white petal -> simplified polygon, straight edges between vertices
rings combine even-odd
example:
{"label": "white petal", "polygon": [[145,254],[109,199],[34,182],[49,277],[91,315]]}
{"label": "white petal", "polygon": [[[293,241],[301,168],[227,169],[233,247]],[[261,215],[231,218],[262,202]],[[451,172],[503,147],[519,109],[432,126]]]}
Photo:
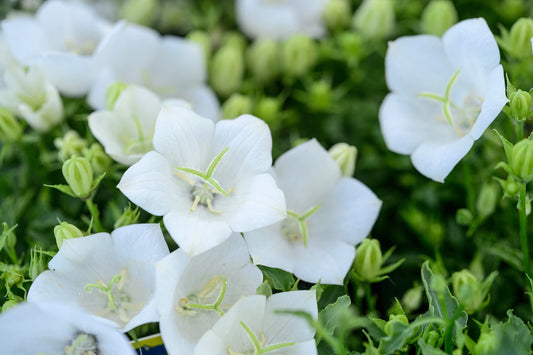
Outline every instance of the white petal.
{"label": "white petal", "polygon": [[134,260],[141,261],[148,264],[154,264],[168,254],[169,250],[163,235],[159,224],[134,224],[118,228],[111,233],[116,254],[123,260]]}
{"label": "white petal", "polygon": [[31,18],[19,17],[2,21],[2,31],[9,46],[9,48],[17,60],[24,63],[39,54],[51,49],[51,45],[46,34],[36,21]]}
{"label": "white petal", "polygon": [[227,346],[223,339],[221,338],[211,330],[210,330],[204,334],[201,339],[198,343],[195,348],[194,355],[207,355],[205,354],[214,355],[226,355],[228,354],[227,350]]}
{"label": "white petal", "polygon": [[179,96],[189,102],[192,107],[192,110],[199,114],[200,116],[212,119],[214,121],[221,119],[220,104],[215,94],[211,88],[205,85],[202,85],[191,88],[187,88],[181,91],[180,92]]}
{"label": "white petal", "polygon": [[286,218],[286,206],[283,192],[279,189],[271,175],[267,174],[260,174],[239,183],[227,198],[220,198],[213,208],[222,210],[228,222],[233,231],[242,232],[246,232],[266,226]]}
{"label": "white petal", "polygon": [[190,256],[201,253],[215,246],[220,244],[230,236],[231,230],[227,223],[223,220],[212,215],[209,211],[201,209],[191,212],[187,208],[186,212],[172,212],[165,215],[163,219],[165,226],[172,237],[180,247],[184,249]]}
{"label": "white petal", "polygon": [[106,109],[106,94],[109,86],[115,82],[119,81],[114,70],[108,67],[104,67],[106,68],[95,69],[95,74],[92,85],[89,91],[87,98],[87,102],[93,109],[98,110],[102,110]]}
{"label": "white petal", "polygon": [[191,206],[188,197],[190,188],[188,184],[183,181],[174,174],[174,168],[170,166],[167,159],[158,152],[153,151],[148,153],[138,162],[130,167],[123,175],[117,187],[133,202],[150,213],[156,215],[163,215],[174,209],[188,210]]}
{"label": "white petal", "polygon": [[284,351],[284,355],[316,355],[317,353],[317,347],[316,343],[314,339],[310,339],[312,340],[305,341],[283,349]]}
{"label": "white petal", "polygon": [[295,12],[288,5],[280,4],[271,5],[259,0],[238,0],[236,3],[236,15],[239,26],[246,35],[253,38],[265,38],[280,39],[285,38],[297,32],[298,28],[298,19]]}
{"label": "white petal", "polygon": [[314,139],[302,144],[301,144],[280,156],[275,164],[275,170],[278,180],[278,184],[284,193],[287,205],[287,209],[301,214],[320,203],[331,190],[341,175],[340,169],[333,159],[329,156],[326,150]]}
{"label": "white petal", "polygon": [[178,282],[190,260],[189,256],[185,253],[183,249],[178,249],[156,263],[156,294],[158,309],[161,315],[165,315],[169,310],[173,309],[173,298]]}
{"label": "white petal", "polygon": [[438,182],[444,182],[444,180],[455,166],[468,152],[472,146],[474,141],[471,135],[467,135],[455,141],[441,141],[427,142],[419,146],[414,152],[411,157],[412,162],[415,167],[421,174]]}
{"label": "white petal", "polygon": [[425,35],[419,35],[415,36],[403,37],[389,43],[385,61],[385,69],[387,84],[392,91],[400,93],[404,95],[417,95],[423,92],[428,92],[443,95],[446,87],[450,79],[457,69],[453,69],[445,53],[441,40],[435,36]]}
{"label": "white petal", "polygon": [[154,145],[155,149],[168,159],[172,168],[183,167],[196,169],[200,171],[205,172],[209,163],[209,153],[211,141],[213,137],[214,125],[213,121],[202,117],[185,108],[172,105],[163,105],[156,122],[154,137]]}
{"label": "white petal", "polygon": [[234,183],[240,179],[244,179],[251,176],[263,173],[271,166],[272,162],[271,152],[272,146],[272,140],[269,128],[265,122],[254,116],[250,115],[242,115],[235,119],[231,120],[224,120],[217,122],[215,130],[213,144],[211,152],[213,158],[228,147],[228,150],[220,161],[215,170],[214,177],[224,186]]}
{"label": "white petal", "polygon": [[500,57],[498,47],[496,41],[487,24],[483,18],[476,18],[462,21],[452,27],[444,34],[442,39],[445,51],[447,56],[455,68],[461,70],[462,75],[466,75],[474,85],[478,84],[481,87],[485,87],[485,81],[490,72],[500,63]]}

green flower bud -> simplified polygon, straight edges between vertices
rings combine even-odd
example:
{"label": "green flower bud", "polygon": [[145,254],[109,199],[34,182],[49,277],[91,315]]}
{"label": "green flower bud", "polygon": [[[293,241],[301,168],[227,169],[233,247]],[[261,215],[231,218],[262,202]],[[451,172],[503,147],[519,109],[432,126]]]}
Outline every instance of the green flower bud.
{"label": "green flower bud", "polygon": [[272,294],[272,289],[268,281],[264,281],[263,283],[258,286],[256,290],[256,294],[263,295],[267,296],[265,297],[270,297]]}
{"label": "green flower bud", "polygon": [[482,290],[480,281],[468,270],[464,269],[464,270],[457,272],[452,275],[452,280],[453,292],[464,306],[466,312],[470,314],[473,313],[481,308],[484,302],[485,295]]}
{"label": "green flower bud", "polygon": [[533,141],[528,139],[523,139],[512,147],[511,154],[511,159],[510,164],[511,170],[516,176],[522,180],[527,181],[531,180],[533,177]]}
{"label": "green flower bud", "polygon": [[395,24],[395,14],[393,2],[390,0],[365,0],[357,10],[355,13],[353,20],[353,26],[368,38],[379,39],[386,38],[393,33]]}
{"label": "green flower bud", "polygon": [[357,65],[363,57],[365,49],[365,42],[363,38],[360,34],[353,31],[348,31],[341,33],[337,36],[337,40],[342,52],[343,57],[349,64],[353,65]]}
{"label": "green flower bud", "polygon": [[75,225],[70,224],[66,222],[61,222],[60,224],[54,227],[54,234],[58,248],[60,249],[62,245],[64,240],[70,239],[79,238],[84,236],[82,231],[78,229]]}
{"label": "green flower bud", "polygon": [[4,265],[5,269],[6,268],[3,272],[3,276],[4,280],[9,287],[19,283],[19,282],[23,281],[24,277],[23,276],[23,272],[22,268],[18,265]]}
{"label": "green flower bud", "polygon": [[5,108],[1,107],[0,110],[0,139],[5,142],[14,142],[18,140],[21,136],[22,132],[22,127],[18,121],[10,111]]}
{"label": "green flower bud", "polygon": [[531,96],[528,92],[518,89],[517,91],[510,95],[510,100],[509,104],[511,111],[511,116],[515,119],[522,121],[528,118],[531,107],[532,100]]}
{"label": "green flower bud", "polygon": [[152,24],[159,11],[159,4],[158,0],[126,0],[123,4],[120,10],[120,17],[130,22],[139,24],[144,26],[148,26]]}
{"label": "green flower bud", "polygon": [[498,188],[496,184],[491,182],[492,183],[483,183],[480,190],[476,203],[476,209],[478,214],[480,218],[485,218],[491,215],[494,211],[498,202],[500,197],[498,192]]}
{"label": "green flower bud", "polygon": [[204,51],[204,55],[206,59],[207,62],[211,56],[212,52],[211,42],[209,34],[204,31],[196,30],[191,32],[185,37],[188,39],[199,44],[202,47]]}
{"label": "green flower bud", "polygon": [[244,71],[244,66],[242,52],[237,46],[225,45],[216,52],[212,60],[211,67],[211,73],[210,78],[213,89],[219,94],[223,96],[228,96],[232,93],[238,90],[242,83]]}
{"label": "green flower bud", "polygon": [[269,124],[273,124],[279,121],[279,117],[281,106],[281,100],[277,98],[269,97],[261,97],[258,101],[255,107],[254,111],[254,115],[262,119]]}
{"label": "green flower bud", "polygon": [[433,330],[428,330],[424,335],[424,339],[427,344],[432,347],[439,347],[437,346],[441,337],[441,336],[437,331]]}
{"label": "green flower bud", "polygon": [[137,223],[138,220],[140,215],[139,208],[137,207],[136,206],[133,210],[130,204],[128,207],[124,209],[124,211],[122,215],[117,219],[114,225],[114,229],[116,229],[120,227]]}
{"label": "green flower bud", "polygon": [[516,196],[519,192],[519,183],[514,179],[510,176],[508,176],[506,180],[501,182],[500,183],[504,191],[504,195],[507,196],[512,197]]}
{"label": "green flower bud", "polygon": [[389,320],[385,325],[383,330],[388,336],[391,332],[391,328],[394,323],[398,322],[402,323],[406,325],[410,325],[409,324],[407,317],[403,314],[398,314],[396,315],[391,315],[389,316]]}
{"label": "green flower bud", "polygon": [[90,148],[86,151],[84,155],[90,162],[94,172],[96,175],[100,175],[108,170],[112,163],[111,159],[104,151],[103,147],[97,143],[93,143]]}
{"label": "green flower bud", "polygon": [[533,36],[533,19],[529,18],[520,18],[512,26],[508,34],[504,34],[502,39],[504,43],[503,46],[513,58],[522,59],[531,57],[532,51],[531,39]]}
{"label": "green flower bud", "polygon": [[356,147],[345,143],[337,143],[329,149],[328,153],[335,161],[339,166],[341,170],[342,175],[350,177],[353,176],[355,169],[357,153],[358,152]]}
{"label": "green flower bud", "polygon": [[86,158],[80,157],[72,157],[63,164],[62,170],[63,176],[75,195],[83,199],[87,198],[91,194],[93,186],[93,171],[90,162]]}
{"label": "green flower bud", "polygon": [[309,98],[307,102],[310,109],[317,112],[322,112],[326,111],[331,107],[332,99],[332,92],[331,85],[328,81],[320,80],[322,81],[313,82],[309,90]]}
{"label": "green flower bud", "polygon": [[456,215],[456,221],[459,225],[464,226],[468,226],[472,223],[473,219],[473,215],[471,211],[470,210],[465,208],[462,208],[457,210]]}
{"label": "green flower bud", "polygon": [[301,77],[307,74],[314,66],[317,60],[318,54],[318,49],[314,39],[302,34],[297,34],[287,39],[282,43],[281,52],[281,57],[282,71],[290,77]]}
{"label": "green flower bud", "polygon": [[28,272],[31,279],[31,280],[35,280],[36,277],[45,270],[47,269],[47,266],[45,260],[41,251],[36,249],[32,249],[30,254],[31,256],[29,268],[29,272]]}
{"label": "green flower bud", "polygon": [[123,91],[127,88],[127,84],[126,84],[122,82],[115,82],[108,87],[106,94],[105,101],[105,105],[107,110],[113,110],[115,104],[117,100]]}
{"label": "green flower bud", "polygon": [[247,96],[242,95],[237,93],[235,93],[230,96],[230,98],[225,101],[222,107],[223,119],[232,119],[237,117],[243,114],[249,114],[252,112],[253,104],[251,99]]}
{"label": "green flower bud", "polygon": [[437,36],[442,36],[446,30],[457,22],[458,16],[455,8],[452,2],[447,0],[437,0],[429,2],[422,14],[421,28],[423,33],[425,33]]}
{"label": "green flower bud", "polygon": [[280,61],[279,46],[279,42],[269,39],[257,39],[247,50],[246,55],[247,65],[253,77],[261,83],[268,83],[279,75],[280,68],[279,61]]}
{"label": "green flower bud", "polygon": [[509,21],[513,21],[524,13],[525,13],[525,0],[502,0],[494,3],[494,9],[499,16],[503,19]]}
{"label": "green flower bud", "polygon": [[370,282],[376,279],[379,275],[383,260],[382,254],[379,241],[375,239],[366,239],[356,248],[355,267],[355,271],[361,280]]}
{"label": "green flower bud", "polygon": [[87,140],[82,139],[76,131],[71,130],[66,133],[64,137],[55,139],[54,144],[59,151],[59,154],[62,159],[65,160],[73,156],[82,156],[87,149]]}
{"label": "green flower bud", "polygon": [[245,52],[247,44],[247,40],[246,39],[242,34],[238,32],[233,31],[231,32],[225,33],[223,38],[222,41],[222,46],[233,46],[231,47],[238,48],[241,52],[241,54]]}
{"label": "green flower bud", "polygon": [[419,308],[421,304],[422,300],[422,295],[424,288],[420,285],[415,285],[414,287],[406,291],[402,298],[402,304],[404,308],[407,313],[411,312]]}
{"label": "green flower bud", "polygon": [[13,300],[7,300],[2,306],[2,312],[4,312],[17,305],[18,303],[17,301]]}
{"label": "green flower bud", "polygon": [[340,30],[346,28],[349,24],[352,11],[351,10],[349,1],[345,0],[329,0],[324,10],[323,14],[323,18],[326,25],[329,29],[334,30]]}
{"label": "green flower bud", "polygon": [[474,348],[473,355],[482,355],[492,353],[497,349],[499,345],[499,341],[495,335],[491,332],[487,332],[481,334]]}

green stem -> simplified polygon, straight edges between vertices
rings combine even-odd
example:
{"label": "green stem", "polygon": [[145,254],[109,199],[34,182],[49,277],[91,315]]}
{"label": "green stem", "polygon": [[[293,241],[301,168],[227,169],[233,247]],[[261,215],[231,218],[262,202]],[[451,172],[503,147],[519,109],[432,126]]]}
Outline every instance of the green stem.
{"label": "green stem", "polygon": [[516,127],[517,141],[521,141],[524,137],[524,126],[523,122],[517,122]]}
{"label": "green stem", "polygon": [[95,232],[102,232],[104,231],[100,221],[100,217],[99,211],[96,205],[93,203],[92,198],[89,198],[85,200],[87,207],[93,219],[94,226]]}
{"label": "green stem", "polygon": [[365,282],[365,292],[367,305],[368,309],[368,313],[370,313],[374,311],[375,309],[374,301],[372,298],[371,286],[369,282]]}
{"label": "green stem", "polygon": [[519,189],[519,216],[520,234],[520,238],[523,256],[523,263],[525,271],[528,276],[532,277],[530,262],[529,250],[527,232],[527,226],[526,203],[526,183],[521,181]]}

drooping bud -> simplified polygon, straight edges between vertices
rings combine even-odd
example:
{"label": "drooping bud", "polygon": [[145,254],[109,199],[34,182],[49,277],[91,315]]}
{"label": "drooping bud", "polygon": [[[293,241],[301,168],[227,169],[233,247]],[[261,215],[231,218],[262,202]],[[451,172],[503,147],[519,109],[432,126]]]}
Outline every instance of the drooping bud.
{"label": "drooping bud", "polygon": [[65,222],[61,222],[60,224],[54,227],[54,234],[58,248],[60,249],[62,245],[64,240],[70,239],[79,238],[84,236],[82,231],[78,229],[75,225]]}
{"label": "drooping bud", "polygon": [[113,110],[115,104],[117,100],[123,91],[127,88],[127,84],[123,82],[115,82],[109,86],[106,93],[105,102],[105,106],[107,110]]}
{"label": "drooping bud", "polygon": [[332,30],[341,30],[347,27],[350,21],[351,13],[350,5],[349,1],[345,0],[329,0],[324,10],[323,17],[325,23],[328,28]]}
{"label": "drooping bud", "polygon": [[22,132],[22,128],[19,122],[9,110],[0,106],[0,139],[5,142],[14,142],[18,140],[21,136]]}
{"label": "drooping bud", "polygon": [[499,200],[498,188],[496,183],[490,182],[488,183],[483,183],[480,190],[476,204],[476,209],[478,214],[480,218],[485,218],[491,215],[494,211]]}
{"label": "drooping bud", "polygon": [[120,10],[121,19],[122,18],[130,22],[139,24],[144,26],[148,26],[152,24],[159,11],[159,4],[158,0],[126,0],[123,4]]}
{"label": "drooping bud", "polygon": [[72,157],[63,164],[62,171],[64,177],[69,186],[72,190],[73,194],[78,197],[83,199],[88,197],[91,193],[93,188],[93,170],[90,163],[86,158],[80,157]]}
{"label": "drooping bud", "polygon": [[533,19],[529,18],[520,18],[514,23],[509,32],[505,31],[502,34],[500,41],[501,46],[514,58],[519,59],[529,58],[532,54],[532,48],[531,39],[533,36]]}
{"label": "drooping bud", "polygon": [[355,13],[353,21],[353,26],[368,38],[379,39],[386,38],[393,33],[395,24],[395,15],[393,2],[390,0],[365,0],[357,10]]}
{"label": "drooping bud", "polygon": [[290,77],[301,77],[308,73],[315,65],[318,55],[318,50],[315,41],[311,38],[302,34],[298,34],[288,38],[282,43],[281,52],[281,57],[282,71]]}
{"label": "drooping bud", "polygon": [[448,0],[435,0],[428,3],[422,14],[421,28],[423,33],[434,35],[439,37],[443,35],[445,31],[457,22],[458,17],[457,12],[452,2]]}
{"label": "drooping bud", "polygon": [[279,60],[280,62],[279,45],[277,41],[270,39],[259,39],[254,41],[252,45],[247,49],[246,56],[247,65],[253,77],[261,83],[265,83],[269,82],[279,75],[280,67]]}
{"label": "drooping bud", "polygon": [[211,84],[214,90],[219,94],[223,96],[228,96],[232,93],[238,91],[239,88],[242,82],[244,71],[244,62],[241,48],[230,43],[221,47],[215,54],[212,60],[210,74]]}
{"label": "drooping bud", "polygon": [[530,113],[532,100],[531,95],[527,92],[519,89],[510,95],[509,100],[510,100],[509,104],[511,115],[513,118],[519,121],[523,121],[528,118]]}
{"label": "drooping bud", "polygon": [[222,107],[223,119],[232,119],[237,117],[243,114],[248,114],[252,113],[253,103],[250,97],[241,94],[235,93],[230,96],[230,98],[225,101]]}
{"label": "drooping bud", "polygon": [[355,271],[361,280],[368,281],[375,280],[379,276],[383,260],[382,254],[379,241],[375,239],[366,239],[356,248],[355,267]]}
{"label": "drooping bud", "polygon": [[328,153],[335,161],[339,166],[341,170],[342,175],[349,177],[353,176],[355,169],[357,154],[357,147],[353,146],[346,143],[337,143],[329,149]]}
{"label": "drooping bud", "polygon": [[86,151],[87,147],[87,141],[79,136],[77,132],[73,130],[69,130],[62,138],[57,138],[54,140],[54,144],[59,151],[61,159],[65,160],[73,156],[81,156]]}
{"label": "drooping bud", "polygon": [[513,146],[511,152],[511,157],[510,166],[511,170],[516,176],[522,180],[526,181],[530,181],[533,177],[533,141],[529,139],[523,139]]}

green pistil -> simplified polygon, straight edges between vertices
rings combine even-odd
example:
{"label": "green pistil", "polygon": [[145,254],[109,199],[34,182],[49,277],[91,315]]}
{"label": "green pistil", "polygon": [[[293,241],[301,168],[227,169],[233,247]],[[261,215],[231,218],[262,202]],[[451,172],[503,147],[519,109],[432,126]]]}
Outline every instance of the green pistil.
{"label": "green pistil", "polygon": [[436,94],[430,93],[422,93],[417,96],[423,97],[435,100],[443,103],[443,111],[444,115],[451,126],[453,126],[453,123],[450,111],[450,106],[457,108],[453,103],[450,98],[451,91],[452,87],[456,80],[461,70],[456,71],[447,84],[444,97]]}
{"label": "green pistil", "polygon": [[307,229],[306,219],[316,212],[321,206],[321,204],[318,204],[305,212],[304,214],[300,215],[292,211],[287,211],[289,218],[293,217],[297,221],[303,242],[305,247],[307,247],[308,232]]}
{"label": "green pistil", "polygon": [[[220,306],[224,298],[226,290],[227,282],[226,278],[224,276],[220,276],[222,283],[221,288],[217,297],[214,303],[210,304],[192,303],[189,299],[185,298],[180,300],[180,304],[183,308],[187,309],[194,308],[206,310],[214,310],[222,317],[224,313]],[[201,293],[206,293],[207,297],[211,292],[212,287],[220,280],[218,276],[211,281]],[[200,298],[204,298],[201,295]]]}
{"label": "green pistil", "polygon": [[[263,348],[263,347],[265,341],[264,336],[261,332],[261,342],[257,337],[253,331],[243,322],[241,320],[240,324],[245,330],[247,334],[255,349],[254,355],[261,355],[271,351],[277,350],[286,347],[290,346],[295,345],[295,342],[280,343],[268,346]],[[231,351],[228,346],[228,352],[231,354],[236,354]]]}
{"label": "green pistil", "polygon": [[96,339],[93,335],[84,333],[82,334],[78,334],[71,344],[65,347],[65,355],[80,355],[93,354],[97,354],[97,343]]}
{"label": "green pistil", "polygon": [[113,285],[117,284],[121,281],[122,277],[120,274],[116,274],[110,281],[106,286],[103,282],[99,283],[91,283],[86,285],[85,287],[85,291],[89,293],[94,288],[98,289],[105,293],[106,293],[108,299],[109,307],[112,311],[116,309],[115,302],[115,297],[112,292],[111,290]]}

